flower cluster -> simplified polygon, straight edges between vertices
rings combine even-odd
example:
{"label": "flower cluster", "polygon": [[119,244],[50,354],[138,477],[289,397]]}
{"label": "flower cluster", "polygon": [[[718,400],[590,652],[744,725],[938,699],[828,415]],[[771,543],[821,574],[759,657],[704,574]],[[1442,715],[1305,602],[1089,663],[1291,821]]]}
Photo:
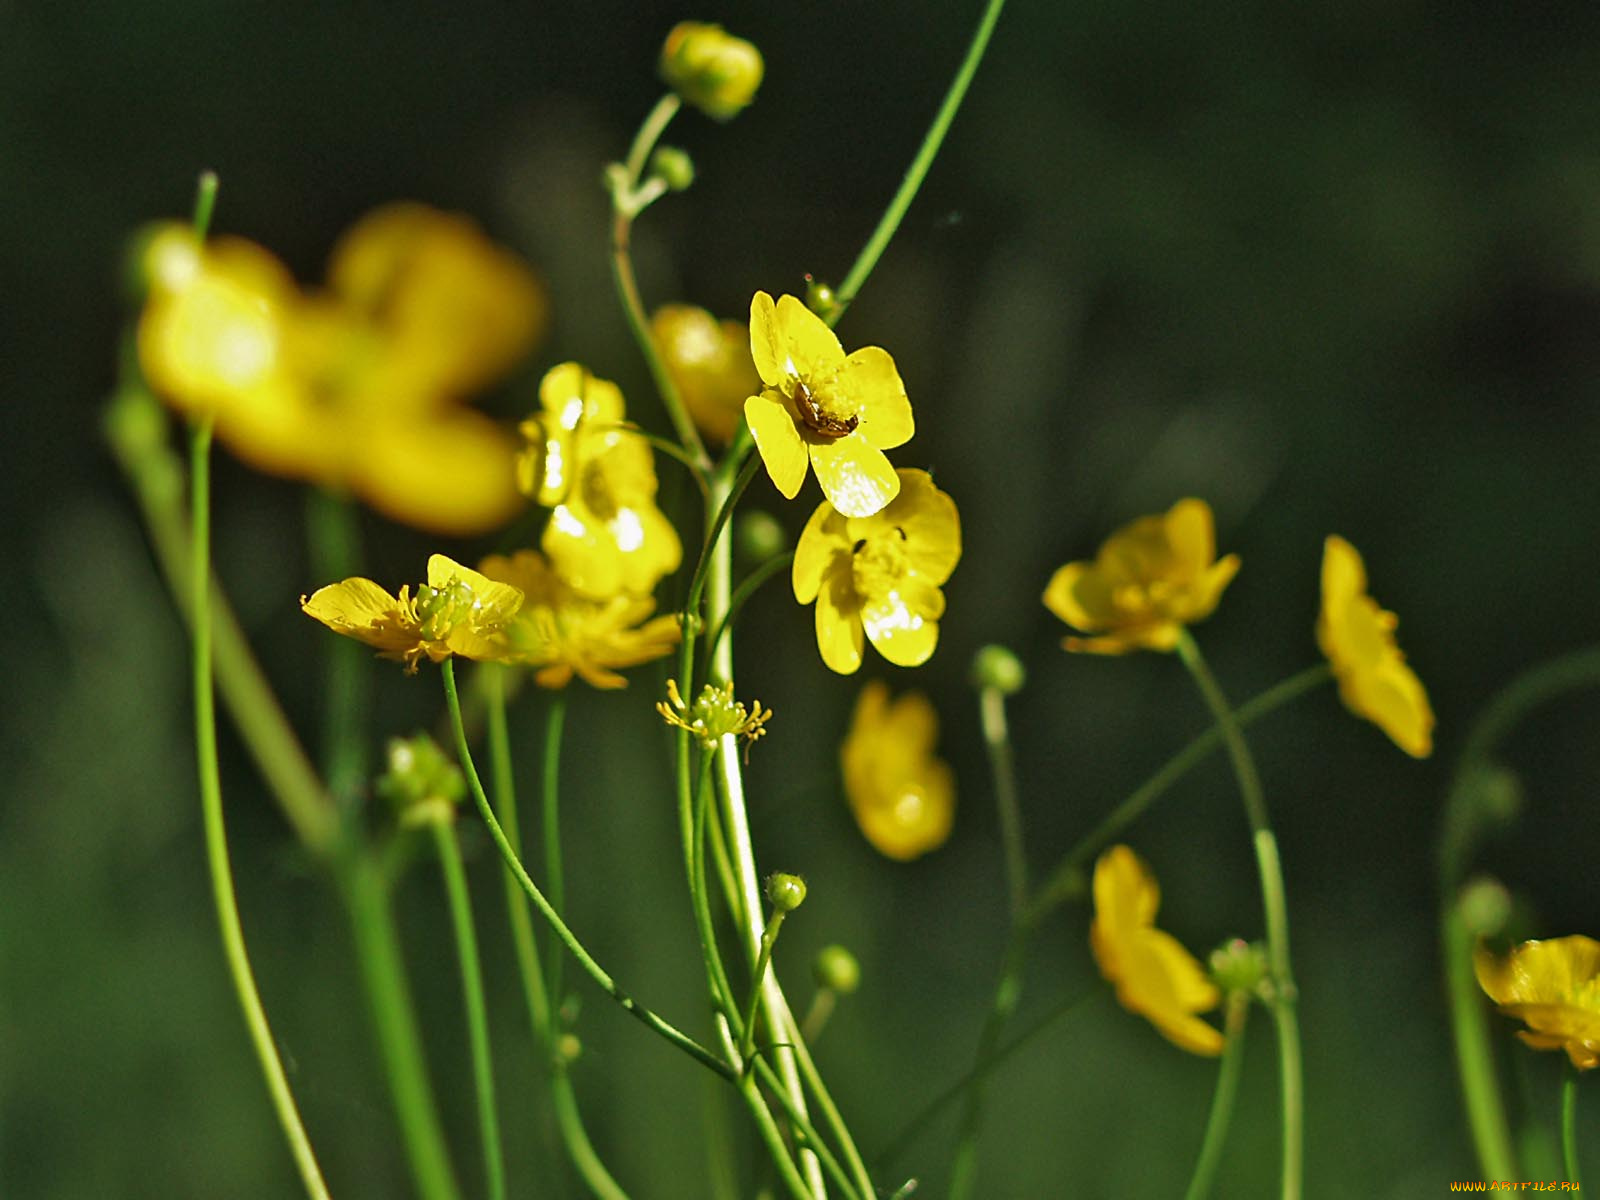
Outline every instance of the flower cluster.
{"label": "flower cluster", "polygon": [[494,421],[460,402],[495,381],[528,352],[546,322],[543,288],[519,260],[490,242],[469,220],[405,202],[370,213],[343,236],[330,258],[325,291],[304,294],[275,256],[251,242],[225,236],[203,244],[183,226],[163,226],[148,239],[143,259],[149,295],[137,329],[140,365],[152,388],[185,414],[213,416],[218,439],[255,468],[353,493],[389,517],[436,533],[478,534],[503,524],[520,506],[513,475],[514,441]]}
{"label": "flower cluster", "polygon": [[841,747],[840,760],[846,795],[857,824],[868,841],[886,857],[903,861],[914,859],[942,845],[952,830],[954,806],[954,777],[949,765],[933,755],[938,736],[938,717],[929,699],[919,691],[907,692],[891,702],[886,684],[872,680],[860,692],[849,731]]}

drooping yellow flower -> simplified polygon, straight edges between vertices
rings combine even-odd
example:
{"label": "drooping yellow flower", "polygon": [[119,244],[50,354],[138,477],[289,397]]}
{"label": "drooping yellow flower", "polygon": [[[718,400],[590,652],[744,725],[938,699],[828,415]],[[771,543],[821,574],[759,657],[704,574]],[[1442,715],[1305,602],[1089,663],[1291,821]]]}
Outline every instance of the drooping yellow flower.
{"label": "drooping yellow flower", "polygon": [[1092,885],[1095,911],[1090,933],[1091,949],[1104,979],[1114,985],[1119,1002],[1128,1010],[1149,1020],[1162,1035],[1179,1047],[1199,1055],[1219,1055],[1225,1042],[1221,1031],[1196,1015],[1214,1009],[1220,1002],[1220,992],[1197,961],[1173,936],[1153,926],[1160,901],[1159,887],[1148,867],[1127,845],[1116,845],[1102,853],[1096,863]]}
{"label": "drooping yellow flower", "polygon": [[415,673],[423,655],[437,663],[453,655],[480,660],[504,660],[510,652],[507,629],[523,603],[523,593],[516,587],[492,580],[438,553],[429,558],[427,583],[419,585],[414,596],[404,584],[396,597],[368,579],[355,577],[322,588],[300,601],[303,611],[335,631],[377,647],[381,656],[405,662],[407,673]]}
{"label": "drooping yellow flower", "polygon": [[929,699],[920,691],[908,691],[891,702],[887,685],[874,680],[861,689],[848,734],[841,745],[840,760],[846,795],[858,825],[866,839],[886,857],[906,862],[937,848],[947,840],[953,824],[954,778],[949,765],[933,755],[938,736],[938,717]]}
{"label": "drooping yellow flower", "polygon": [[1062,645],[1070,651],[1117,655],[1139,649],[1170,651],[1176,647],[1181,627],[1209,617],[1241,563],[1235,553],[1216,561],[1212,509],[1203,501],[1191,498],[1178,501],[1167,513],[1142,517],[1117,530],[1102,546],[1093,562],[1075,561],[1056,570],[1042,597],[1047,608],[1070,626],[1096,637],[1066,637]]}
{"label": "drooping yellow flower", "polygon": [[545,320],[542,288],[524,266],[464,219],[413,204],[397,204],[369,214],[342,238],[330,261],[328,289],[304,295],[275,257],[251,243],[224,237],[202,245],[182,226],[167,226],[150,240],[146,256],[150,293],[138,330],[141,365],[153,388],[184,413],[212,413],[219,441],[257,469],[353,493],[393,519],[437,532],[464,535],[484,532],[508,520],[520,503],[513,475],[514,440],[497,423],[460,403],[468,392],[486,385],[527,352]]}
{"label": "drooping yellow flower", "polygon": [[670,654],[680,639],[680,626],[675,614],[650,618],[655,606],[651,598],[618,594],[600,601],[578,594],[550,566],[539,553],[529,550],[509,556],[489,556],[480,565],[485,576],[512,585],[526,598],[505,632],[510,647],[504,660],[533,667],[535,683],[550,689],[567,686],[575,674],[598,689],[623,688],[628,681],[616,671]]}
{"label": "drooping yellow flower", "polygon": [[1600,1063],[1600,943],[1586,936],[1574,935],[1554,939],[1527,941],[1513,948],[1505,958],[1499,958],[1480,944],[1474,955],[1474,968],[1480,985],[1504,1014],[1522,1020],[1529,1027],[1517,1034],[1525,1043],[1537,1049],[1565,1049],[1574,1067],[1586,1071]]}
{"label": "drooping yellow flower", "polygon": [[892,357],[879,347],[864,347],[846,356],[834,332],[799,300],[786,294],[776,304],[766,292],[757,292],[751,303],[750,348],[763,390],[745,400],[744,415],[774,486],[787,498],[795,498],[811,466],[828,501],[846,517],[866,517],[881,510],[898,493],[899,481],[883,451],[906,443],[914,433],[913,413]]}
{"label": "drooping yellow flower", "polygon": [[661,577],[679,567],[683,551],[676,530],[656,506],[657,481],[651,447],[640,433],[622,427],[625,403],[617,384],[597,377],[578,363],[568,362],[551,369],[539,384],[542,410],[521,424],[525,445],[517,463],[518,485],[524,494],[552,510],[540,545],[558,572],[575,591],[602,600],[620,594],[649,595]]}
{"label": "drooping yellow flower", "polygon": [[900,469],[896,498],[878,513],[867,517],[846,517],[825,500],[812,515],[800,537],[791,570],[795,598],[802,604],[816,601],[815,625],[820,653],[827,667],[844,675],[860,668],[865,638],[889,661],[900,666],[917,666],[929,659],[936,646],[945,602],[941,589],[962,555],[959,516],[953,500],[934,485],[927,471]]}
{"label": "drooping yellow flower", "polygon": [[686,305],[664,305],[651,318],[651,336],[692,420],[704,435],[723,446],[730,443],[738,429],[745,399],[762,387],[750,355],[747,329],[737,321],[720,321],[704,309]]}
{"label": "drooping yellow flower", "polygon": [[732,118],[752,101],[763,77],[764,65],[760,51],[748,41],[728,34],[718,25],[685,20],[671,30],[663,46],[660,62],[661,77],[685,101],[717,120],[724,121]]}
{"label": "drooping yellow flower", "polygon": [[1376,724],[1405,752],[1418,758],[1430,755],[1435,719],[1424,687],[1408,665],[1393,636],[1398,621],[1394,614],[1380,608],[1368,593],[1365,566],[1356,548],[1339,536],[1326,538],[1322,570],[1322,605],[1316,628],[1317,643],[1333,668],[1343,702],[1350,711]]}

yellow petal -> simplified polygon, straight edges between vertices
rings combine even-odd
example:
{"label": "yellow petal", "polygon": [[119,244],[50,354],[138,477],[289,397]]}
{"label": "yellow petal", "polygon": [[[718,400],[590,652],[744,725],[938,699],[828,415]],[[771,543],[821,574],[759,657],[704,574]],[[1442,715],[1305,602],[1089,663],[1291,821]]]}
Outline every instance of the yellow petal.
{"label": "yellow petal", "polygon": [[879,347],[865,347],[852,352],[829,377],[818,382],[819,400],[828,411],[857,415],[859,419],[858,434],[874,447],[885,450],[899,446],[910,440],[914,432],[912,409],[892,357]]}
{"label": "yellow petal", "polygon": [[[826,573],[839,566],[848,571],[848,559],[851,543],[846,533],[846,520],[828,502],[822,502],[813,513],[802,532],[798,541],[792,567],[792,586],[796,600],[802,604],[810,603],[816,598]],[[839,556],[847,556],[842,564]]]}
{"label": "yellow petal", "polygon": [[1192,578],[1206,569],[1212,562],[1215,556],[1214,520],[1211,508],[1205,501],[1194,498],[1186,498],[1173,505],[1164,518],[1164,534],[1179,573]]}
{"label": "yellow petal", "polygon": [[815,625],[820,654],[825,664],[836,673],[851,674],[858,670],[862,662],[864,637],[858,600],[851,585],[851,575],[847,563],[826,575],[818,595],[815,614]]}
{"label": "yellow petal", "polygon": [[1397,654],[1377,668],[1359,673],[1351,679],[1351,688],[1361,697],[1358,712],[1377,725],[1405,752],[1416,759],[1431,755],[1434,715],[1420,680]]}
{"label": "yellow petal", "polygon": [[775,486],[786,499],[793,499],[798,493],[807,473],[808,457],[806,447],[793,418],[784,404],[771,391],[746,399],[744,406],[745,417],[764,464]]}
{"label": "yellow petal", "polygon": [[947,840],[953,824],[953,777],[948,765],[933,759],[914,774],[903,777],[894,788],[869,803],[852,805],[852,811],[864,836],[882,854],[897,861],[910,861],[940,846]]}
{"label": "yellow petal", "polygon": [[373,507],[392,519],[428,532],[464,537],[480,535],[503,526],[523,507],[524,501],[516,486],[516,443],[492,420],[470,409],[458,408],[436,417],[367,423],[356,432],[357,444],[348,448],[346,483]]}
{"label": "yellow petal", "polygon": [[1340,611],[1354,598],[1365,593],[1367,586],[1366,572],[1360,554],[1347,540],[1332,534],[1325,541],[1321,575],[1321,589],[1324,608]]}
{"label": "yellow petal", "polygon": [[1215,610],[1222,593],[1235,576],[1241,564],[1238,554],[1230,554],[1200,573],[1183,603],[1175,605],[1173,614],[1185,623],[1203,620]]}
{"label": "yellow petal", "polygon": [[577,362],[567,362],[550,369],[542,379],[539,390],[542,407],[555,418],[559,428],[569,431],[577,429],[581,422],[590,422],[601,425],[621,423],[625,416],[625,405],[620,389],[614,382],[595,376],[588,368]]}
{"label": "yellow petal", "polygon": [[779,387],[788,376],[787,366],[788,352],[778,325],[775,305],[771,295],[759,290],[752,298],[750,317],[750,346],[752,358],[762,383],[770,387]]}
{"label": "yellow petal", "polygon": [[1095,866],[1092,888],[1096,922],[1117,931],[1152,926],[1160,901],[1159,888],[1153,875],[1140,857],[1127,846],[1118,844],[1100,854]]}
{"label": "yellow petal", "polygon": [[1090,562],[1079,561],[1065,564],[1053,574],[1043,595],[1043,602],[1050,611],[1070,626],[1087,632],[1105,628],[1115,620],[1115,609],[1103,577]]}
{"label": "yellow petal", "polygon": [[886,518],[904,534],[907,562],[916,573],[935,585],[946,582],[959,561],[962,549],[959,513],[952,498],[938,489],[926,471],[903,468],[896,472],[902,484],[898,496],[880,515]]}
{"label": "yellow petal", "polygon": [[444,590],[459,582],[466,585],[472,592],[475,602],[475,611],[482,613],[485,621],[500,620],[515,613],[523,601],[523,593],[511,584],[494,580],[442,554],[436,553],[430,556],[427,566],[427,579],[429,587]]}
{"label": "yellow petal", "polygon": [[903,667],[918,666],[927,661],[936,648],[939,631],[938,620],[944,609],[943,596],[936,587],[913,576],[905,578],[887,595],[866,598],[861,609],[861,617],[867,637],[878,651],[890,662]]}
{"label": "yellow petal", "polygon": [[301,598],[303,612],[339,633],[354,637],[386,653],[398,654],[415,647],[420,635],[409,624],[398,599],[368,579],[357,577],[323,587],[308,597]]}
{"label": "yellow petal", "polygon": [[778,336],[783,346],[777,362],[786,377],[819,378],[832,372],[844,358],[842,347],[837,337],[825,322],[792,295],[784,295],[777,302],[775,316]]}
{"label": "yellow petal", "polygon": [[824,494],[839,512],[848,517],[866,517],[879,512],[900,492],[900,479],[882,451],[871,445],[857,433],[837,439],[815,442],[810,445],[810,460]]}

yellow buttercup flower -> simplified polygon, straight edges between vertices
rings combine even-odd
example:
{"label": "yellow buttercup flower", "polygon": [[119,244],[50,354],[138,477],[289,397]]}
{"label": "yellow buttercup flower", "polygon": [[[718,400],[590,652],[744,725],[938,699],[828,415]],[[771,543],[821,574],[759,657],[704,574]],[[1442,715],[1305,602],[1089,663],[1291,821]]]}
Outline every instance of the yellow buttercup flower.
{"label": "yellow buttercup flower", "polygon": [[595,376],[580,364],[568,362],[551,369],[539,384],[542,410],[520,426],[526,445],[517,462],[518,485],[526,496],[553,510],[540,545],[564,580],[579,592],[601,600],[622,593],[649,595],[662,576],[678,568],[682,555],[681,543],[672,525],[656,506],[657,481],[651,447],[640,433],[623,427],[624,401],[616,383]]}
{"label": "yellow buttercup flower", "polygon": [[460,403],[466,393],[488,384],[528,351],[545,320],[543,290],[527,269],[464,219],[413,204],[397,204],[370,213],[341,239],[330,261],[328,290],[306,295],[272,254],[241,239],[220,238],[203,245],[182,226],[167,226],[150,239],[146,255],[149,296],[138,330],[141,365],[152,387],[182,412],[214,415],[218,440],[257,469],[353,493],[393,519],[437,532],[469,536],[503,524],[520,505],[513,474],[514,440],[497,423]]}
{"label": "yellow buttercup flower", "polygon": [[954,776],[948,764],[933,755],[938,736],[938,717],[926,695],[910,690],[891,702],[887,685],[874,680],[861,689],[848,734],[841,745],[840,760],[846,795],[858,825],[866,839],[886,857],[906,862],[937,848],[947,840],[953,824]]}
{"label": "yellow buttercup flower", "polygon": [[1096,637],[1066,637],[1062,646],[1071,651],[1117,655],[1139,649],[1170,651],[1176,647],[1181,627],[1209,617],[1241,563],[1234,553],[1215,561],[1214,521],[1210,507],[1199,499],[1183,499],[1164,514],[1141,517],[1118,530],[1102,546],[1093,562],[1075,561],[1056,570],[1043,595],[1044,605],[1070,626]]}
{"label": "yellow buttercup flower", "polygon": [[748,41],[728,34],[718,25],[685,20],[671,30],[662,49],[660,67],[662,78],[682,99],[715,119],[725,121],[734,116],[752,101],[763,77],[764,65],[760,51]]}
{"label": "yellow buttercup flower", "polygon": [[926,471],[902,468],[897,474],[897,497],[878,513],[867,517],[847,517],[825,500],[812,515],[800,537],[791,571],[795,597],[801,604],[816,602],[815,626],[820,653],[827,667],[841,674],[851,674],[861,666],[864,640],[870,640],[885,659],[899,666],[917,666],[929,659],[936,646],[945,602],[940,587],[949,577],[962,554],[959,515],[952,499],[936,487]]}
{"label": "yellow buttercup flower", "polygon": [[913,413],[892,357],[879,347],[864,347],[846,356],[834,332],[799,300],[786,294],[775,304],[766,292],[757,292],[751,303],[750,348],[763,390],[745,400],[744,414],[770,477],[786,499],[796,497],[810,466],[830,504],[846,517],[866,517],[881,510],[898,492],[900,482],[883,451],[906,443],[914,433]]}
{"label": "yellow buttercup flower", "polygon": [[1379,726],[1404,752],[1419,758],[1430,755],[1435,718],[1423,685],[1408,665],[1394,638],[1397,617],[1379,607],[1367,593],[1367,578],[1361,555],[1345,539],[1333,535],[1326,539],[1322,569],[1322,605],[1316,628],[1317,643],[1333,668],[1343,702],[1349,710]]}
{"label": "yellow buttercup flower", "polygon": [[1221,993],[1195,958],[1171,935],[1153,926],[1160,899],[1159,887],[1146,864],[1126,845],[1116,845],[1099,855],[1093,878],[1094,917],[1090,934],[1091,949],[1104,979],[1113,984],[1122,1007],[1149,1020],[1163,1036],[1181,1048],[1202,1055],[1219,1055],[1225,1042],[1221,1031],[1196,1015],[1214,1009],[1220,1004]]}
{"label": "yellow buttercup flower", "polygon": [[547,688],[562,688],[576,675],[595,688],[612,689],[626,687],[627,680],[616,671],[670,654],[680,639],[680,626],[675,614],[651,618],[655,604],[650,598],[619,594],[600,601],[578,594],[550,566],[539,553],[529,550],[506,556],[489,556],[479,565],[486,576],[513,586],[526,598],[505,632],[509,648],[504,660],[533,667],[535,683]]}
{"label": "yellow buttercup flower", "polygon": [[453,655],[480,660],[503,660],[509,655],[508,626],[524,602],[519,588],[492,580],[438,553],[428,560],[427,583],[419,585],[414,596],[404,584],[396,597],[368,579],[357,577],[324,587],[300,601],[303,611],[335,631],[377,647],[381,656],[405,662],[407,673],[415,673],[423,656],[437,663]]}
{"label": "yellow buttercup flower", "polygon": [[1474,955],[1474,968],[1480,985],[1504,1014],[1522,1020],[1528,1027],[1517,1035],[1535,1049],[1564,1049],[1575,1068],[1587,1071],[1600,1063],[1600,943],[1586,936],[1574,935],[1555,939],[1524,941],[1502,959],[1480,945]]}
{"label": "yellow buttercup flower", "polygon": [[656,709],[669,726],[689,732],[705,749],[714,749],[722,737],[731,735],[745,739],[748,746],[767,734],[766,724],[774,713],[754,700],[749,708],[736,699],[732,682],[728,680],[721,685],[705,684],[699,697],[691,705],[683,700],[675,679],[668,679],[667,684],[668,701],[657,701]]}
{"label": "yellow buttercup flower", "polygon": [[686,305],[664,305],[651,318],[651,336],[692,420],[704,435],[723,446],[731,442],[739,427],[745,399],[762,387],[750,355],[746,327],[732,320],[720,321],[704,309]]}

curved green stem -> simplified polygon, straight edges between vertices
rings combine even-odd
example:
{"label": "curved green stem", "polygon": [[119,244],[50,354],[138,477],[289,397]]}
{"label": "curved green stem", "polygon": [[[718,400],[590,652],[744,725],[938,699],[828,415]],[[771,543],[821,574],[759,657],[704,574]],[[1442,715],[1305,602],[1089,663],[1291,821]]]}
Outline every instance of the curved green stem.
{"label": "curved green stem", "polygon": [[933,163],[983,56],[1005,0],[988,0],[984,13],[946,95],[896,193],[843,282],[836,290],[837,307],[830,316],[829,324],[834,325],[857,295],[893,236]]}
{"label": "curved green stem", "polygon": [[563,944],[593,981],[625,1011],[661,1037],[719,1075],[732,1079],[735,1073],[728,1064],[627,994],[588,952],[528,875],[488,802],[466,740],[451,658],[441,662],[441,672],[460,762],[479,812],[506,865],[512,870],[519,884]]}
{"label": "curved green stem", "polygon": [[[627,1195],[602,1163],[589,1137],[579,1109],[566,1058],[557,1042],[560,1032],[552,1027],[552,1011],[540,965],[536,942],[526,898],[508,866],[502,870],[508,919],[511,929],[514,954],[528,1007],[531,1027],[536,1042],[546,1050],[540,1064],[546,1072],[557,1128],[569,1160],[590,1192],[601,1200],[628,1200]],[[508,842],[520,857],[521,843],[505,705],[505,668],[493,665],[487,667],[487,730],[495,794]]]}
{"label": "curved green stem", "polygon": [[430,821],[435,847],[441,863],[455,938],[467,1020],[487,1194],[490,1200],[504,1200],[506,1193],[505,1169],[496,1104],[493,1065],[480,959],[466,875],[452,819]]}
{"label": "curved green stem", "polygon": [[1297,1014],[1297,995],[1290,962],[1288,920],[1281,864],[1256,766],[1234,714],[1187,628],[1181,629],[1176,650],[1194,680],[1224,737],[1251,828],[1264,907],[1272,988],[1271,1002],[1279,1051],[1282,1146],[1281,1196],[1286,1200],[1299,1200],[1302,1184],[1303,1124],[1302,1066]]}
{"label": "curved green stem", "polygon": [[1185,1195],[1185,1200],[1205,1200],[1210,1195],[1236,1102],[1250,998],[1246,993],[1229,994],[1226,1004],[1225,1029],[1226,1037],[1215,1089],[1201,1148]]}
{"label": "curved green stem", "polygon": [[[560,692],[552,692],[548,697],[543,750],[541,802],[543,847],[546,867],[546,887],[553,907],[559,912],[565,910],[563,858],[561,843],[559,799],[559,773],[565,710],[565,695]],[[559,947],[552,943],[545,967],[545,976],[558,1024],[563,1003],[562,978],[562,955]]]}
{"label": "curved green stem", "polygon": [[1568,1063],[1564,1072],[1561,1103],[1561,1128],[1563,1167],[1567,1182],[1576,1186],[1581,1186],[1577,1149],[1576,1124],[1576,1109],[1579,1072]]}
{"label": "curved green stem", "polygon": [[[195,618],[191,628],[195,709],[195,744],[207,859],[226,962],[247,1029],[265,1079],[273,1107],[306,1191],[311,1197],[324,1198],[329,1195],[276,1048],[245,945],[228,852],[217,755],[212,673],[211,628],[209,618],[209,459],[213,424],[208,416],[193,428],[191,435],[192,528],[194,537],[189,596]],[[211,176],[210,200],[214,202],[215,176]],[[208,205],[207,190],[202,183],[202,205]]]}

